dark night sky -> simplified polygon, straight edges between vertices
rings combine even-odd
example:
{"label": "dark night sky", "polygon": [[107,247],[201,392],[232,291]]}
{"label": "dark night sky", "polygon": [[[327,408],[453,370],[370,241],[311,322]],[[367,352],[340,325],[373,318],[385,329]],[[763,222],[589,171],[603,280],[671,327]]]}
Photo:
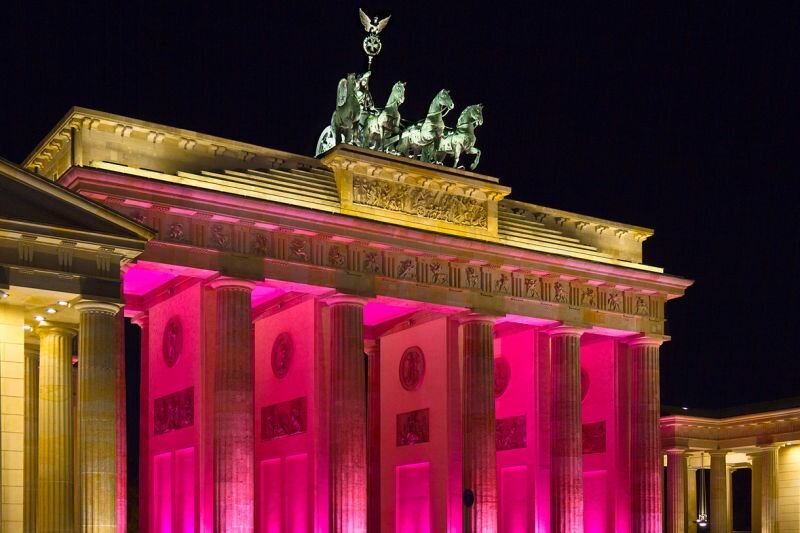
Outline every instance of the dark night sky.
{"label": "dark night sky", "polygon": [[[657,234],[645,243],[646,262],[665,267],[667,272],[697,280],[685,298],[668,304],[670,342],[662,349],[662,403],[714,408],[800,396],[796,333],[799,251],[797,168],[789,162],[800,147],[798,19],[776,3],[751,11],[709,6],[648,8],[629,2],[625,9],[582,10],[559,5],[441,2],[362,3],[368,14],[394,15],[383,36],[384,52],[377,58],[371,91],[381,106],[397,78],[408,82],[403,116],[420,117],[437,90],[450,87],[457,107],[484,102],[485,125],[478,130],[478,144],[484,155],[479,171],[499,177],[517,199],[654,228]],[[173,5],[102,2],[102,9],[65,1],[48,5],[18,1],[4,5],[0,65],[5,75],[0,83],[0,155],[20,162],[72,104],[295,152],[311,155],[319,132],[330,118],[339,77],[365,68],[355,2],[260,2],[246,8],[233,3]]]}

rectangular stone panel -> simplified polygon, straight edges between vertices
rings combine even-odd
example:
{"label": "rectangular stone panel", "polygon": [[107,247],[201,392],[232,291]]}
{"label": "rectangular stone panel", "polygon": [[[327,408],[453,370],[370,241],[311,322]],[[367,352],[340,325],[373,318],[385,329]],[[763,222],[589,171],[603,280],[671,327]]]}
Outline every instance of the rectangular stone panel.
{"label": "rectangular stone panel", "polygon": [[526,420],[526,415],[497,419],[496,424],[496,450],[499,451],[523,448],[527,447]]}
{"label": "rectangular stone panel", "polygon": [[605,421],[583,424],[582,429],[582,442],[583,454],[602,453],[606,451],[606,425]]}
{"label": "rectangular stone panel", "polygon": [[192,426],[194,421],[194,391],[193,386],[185,389],[154,399],[154,435],[158,436],[162,434]]}
{"label": "rectangular stone panel", "polygon": [[396,423],[397,423],[396,446],[404,446],[429,442],[429,408],[423,409],[397,414]]}
{"label": "rectangular stone panel", "polygon": [[300,397],[291,400],[266,406],[261,409],[261,436],[262,440],[270,440],[305,433],[307,429],[307,397]]}

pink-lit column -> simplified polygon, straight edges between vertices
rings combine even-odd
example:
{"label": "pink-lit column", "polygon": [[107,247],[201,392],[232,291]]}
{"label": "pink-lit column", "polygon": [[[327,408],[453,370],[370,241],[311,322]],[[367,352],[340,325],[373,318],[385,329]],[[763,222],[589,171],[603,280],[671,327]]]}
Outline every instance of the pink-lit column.
{"label": "pink-lit column", "polygon": [[368,359],[367,382],[367,454],[368,524],[367,531],[376,533],[380,532],[380,487],[381,477],[380,460],[381,428],[380,405],[380,338],[365,342],[365,347]]}
{"label": "pink-lit column", "polygon": [[470,489],[474,495],[474,504],[466,512],[464,533],[496,532],[498,525],[497,518],[496,455],[493,334],[493,318],[478,314],[469,316],[462,321],[463,363],[463,482],[465,490]]}
{"label": "pink-lit column", "polygon": [[124,315],[118,312],[116,327],[116,384],[117,406],[117,527],[117,533],[126,533],[127,529],[127,431],[126,400],[125,357],[124,335],[125,329]]}
{"label": "pink-lit column", "polygon": [[777,531],[778,511],[778,461],[779,445],[772,445],[763,449],[760,454],[761,464],[760,496],[761,518],[761,524],[760,533],[773,533]]}
{"label": "pink-lit column", "polygon": [[248,533],[254,530],[254,365],[252,349],[252,316],[251,293],[256,284],[244,280],[229,278],[220,278],[209,284],[215,292],[216,314],[214,393],[214,501],[215,531],[229,533]]}
{"label": "pink-lit column", "polygon": [[84,301],[73,306],[80,314],[78,380],[77,452],[78,530],[85,532],[117,532],[117,514],[117,341],[119,304],[93,301]]}
{"label": "pink-lit column", "polygon": [[149,385],[149,317],[148,312],[143,312],[133,318],[132,322],[141,329],[140,358],[140,382],[139,437],[140,441],[139,454],[139,532],[144,533],[149,533],[150,529],[149,515],[150,507],[150,501],[149,497],[150,491],[150,453],[149,449],[150,443],[149,406],[150,402]]}
{"label": "pink-lit column", "polygon": [[337,295],[325,301],[330,307],[330,532],[337,533],[364,532],[367,527],[367,472],[366,449],[366,386],[364,368],[363,299],[342,295]]}
{"label": "pink-lit column", "polygon": [[40,341],[39,398],[38,465],[36,531],[46,533],[72,530],[74,513],[73,500],[73,477],[74,473],[72,407],[72,339],[76,332],[69,328],[57,326],[39,328]]}
{"label": "pink-lit column", "polygon": [[631,408],[631,484],[632,530],[641,533],[662,532],[662,481],[663,459],[661,449],[659,420],[660,412],[659,352],[663,340],[647,337],[641,337],[630,342],[631,380],[630,398]]}
{"label": "pink-lit column", "polygon": [[685,533],[686,519],[685,515],[687,474],[687,463],[685,450],[678,448],[667,449],[667,512],[668,512],[666,533]]}
{"label": "pink-lit column", "polygon": [[551,513],[551,533],[574,533],[583,532],[583,489],[580,348],[580,338],[583,330],[562,326],[549,331],[550,341],[551,376],[551,472],[550,491]]}
{"label": "pink-lit column", "polygon": [[711,457],[710,466],[711,471],[710,488],[710,496],[711,504],[709,520],[711,533],[728,533],[728,488],[727,451],[723,450],[715,450],[709,453]]}

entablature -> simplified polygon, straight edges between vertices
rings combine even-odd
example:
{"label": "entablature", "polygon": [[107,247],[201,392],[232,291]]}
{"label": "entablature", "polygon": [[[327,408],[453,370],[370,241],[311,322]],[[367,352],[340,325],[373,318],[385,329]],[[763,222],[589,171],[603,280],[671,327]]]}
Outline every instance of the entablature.
{"label": "entablature", "polygon": [[512,248],[503,245],[347,217],[223,194],[194,191],[190,195],[179,185],[158,183],[90,169],[75,169],[63,183],[156,230],[158,237],[147,245],[143,260],[211,270],[258,280],[269,278],[321,286],[368,295],[381,295],[480,310],[500,315],[513,314],[660,335],[664,334],[664,301],[682,295],[689,282],[663,274],[617,267]]}

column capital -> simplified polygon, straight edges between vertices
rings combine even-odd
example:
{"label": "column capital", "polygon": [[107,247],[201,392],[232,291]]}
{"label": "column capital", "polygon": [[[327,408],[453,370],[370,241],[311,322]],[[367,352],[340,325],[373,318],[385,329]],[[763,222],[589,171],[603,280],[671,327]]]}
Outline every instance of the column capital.
{"label": "column capital", "polygon": [[455,318],[459,324],[464,324],[478,322],[487,322],[493,324],[499,317],[487,314],[481,313],[476,313],[471,312],[461,315],[457,315]]}
{"label": "column capital", "polygon": [[643,336],[636,337],[631,339],[627,339],[623,341],[631,347],[638,346],[651,346],[658,347],[662,345],[668,339],[663,337],[652,337],[643,335]]}
{"label": "column capital", "polygon": [[77,327],[75,325],[63,323],[47,321],[37,327],[36,330],[40,337],[45,334],[52,333],[60,333],[71,337],[77,335],[78,331]]}
{"label": "column capital", "polygon": [[338,293],[320,300],[327,305],[332,306],[344,304],[357,305],[362,307],[366,305],[369,299],[361,296],[342,293]]}
{"label": "column capital", "polygon": [[718,450],[711,450],[708,452],[710,456],[715,457],[726,457],[729,452],[728,450],[722,450],[716,449]]}
{"label": "column capital", "polygon": [[549,329],[545,330],[546,334],[551,337],[566,336],[575,336],[579,337],[583,335],[586,331],[586,329],[569,325],[563,324],[561,325],[555,326]]}
{"label": "column capital", "polygon": [[83,300],[73,305],[73,308],[82,314],[85,313],[99,313],[108,314],[112,316],[116,315],[122,307],[122,305],[117,303],[88,300]]}
{"label": "column capital", "polygon": [[258,285],[253,281],[240,278],[221,276],[209,282],[207,286],[213,289],[230,288],[237,288],[241,290],[245,290],[252,291]]}
{"label": "column capital", "polygon": [[686,455],[688,451],[688,449],[681,447],[671,447],[664,450],[667,455],[680,456]]}

